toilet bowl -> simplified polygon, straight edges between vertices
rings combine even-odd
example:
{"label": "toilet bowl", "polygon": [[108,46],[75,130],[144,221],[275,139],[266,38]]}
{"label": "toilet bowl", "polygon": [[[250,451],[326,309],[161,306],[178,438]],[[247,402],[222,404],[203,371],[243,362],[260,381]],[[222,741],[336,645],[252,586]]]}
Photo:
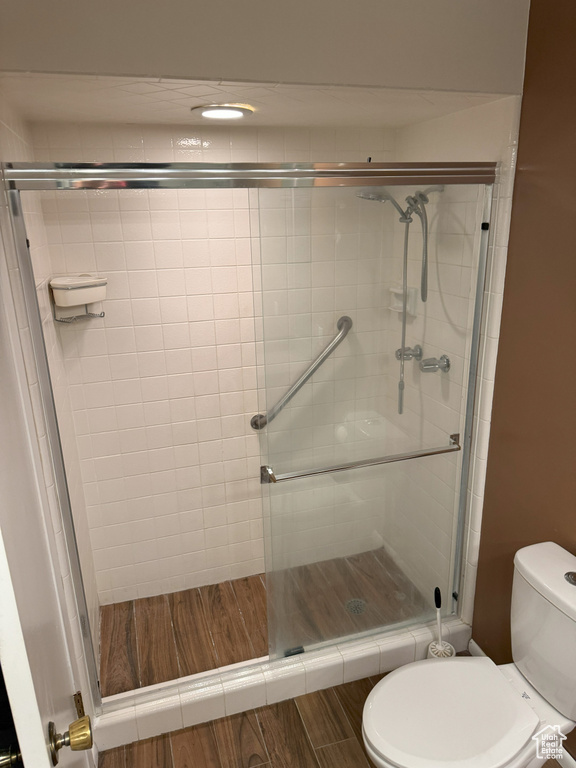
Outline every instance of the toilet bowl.
{"label": "toilet bowl", "polygon": [[498,666],[486,656],[417,661],[395,670],[376,685],[367,698],[363,714],[363,737],[367,753],[374,764],[380,768],[530,768],[543,765],[541,732],[563,737],[574,728],[576,717],[576,667],[572,656],[576,637],[576,586],[565,574],[576,573],[576,558],[555,544],[549,542],[521,549],[516,555],[512,607],[512,639],[514,664]]}
{"label": "toilet bowl", "polygon": [[500,668],[486,657],[460,657],[455,659],[431,659],[407,665],[390,674],[375,687],[366,701],[363,718],[363,733],[366,749],[373,763],[380,768],[445,768],[449,765],[459,768],[525,768],[543,763],[536,755],[537,742],[531,738],[548,724],[559,725],[564,734],[575,725],[555,710],[525,681],[512,664]]}

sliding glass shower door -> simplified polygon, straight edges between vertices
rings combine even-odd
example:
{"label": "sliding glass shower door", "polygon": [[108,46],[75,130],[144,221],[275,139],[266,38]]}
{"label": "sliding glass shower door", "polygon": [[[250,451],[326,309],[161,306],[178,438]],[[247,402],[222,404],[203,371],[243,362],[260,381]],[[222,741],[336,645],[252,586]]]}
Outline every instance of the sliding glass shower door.
{"label": "sliding glass shower door", "polygon": [[261,436],[262,478],[267,527],[267,570],[271,653],[275,656],[290,655],[358,633],[378,631],[434,617],[433,588],[441,587],[447,614],[458,608],[452,597],[458,560],[460,494],[471,415],[470,370],[474,373],[479,300],[486,239],[486,191],[483,185],[416,185],[360,188],[266,189],[258,191],[262,304],[262,407],[251,423]]}
{"label": "sliding glass shower door", "polygon": [[[14,165],[4,167],[18,257],[13,277],[23,294],[32,345],[27,357],[41,393],[57,498],[56,518],[61,512],[95,703],[99,702],[97,661],[90,640],[90,626],[97,628],[98,592],[84,590],[81,557],[112,546],[114,555],[99,558],[100,571],[114,570],[119,579],[148,578],[153,558],[159,578],[171,578],[224,565],[218,550],[225,525],[248,513],[259,552],[260,509],[254,495],[253,447],[242,428],[260,437],[271,656],[284,656],[352,636],[407,625],[431,617],[433,588],[441,587],[447,612],[455,611],[463,526],[461,487],[465,490],[483,280],[493,165],[262,164]],[[52,305],[47,283],[56,273],[97,270],[111,276],[105,310],[74,330]],[[261,413],[253,413],[253,379],[235,350],[221,359],[239,370],[218,380],[211,372],[221,362],[214,345],[252,339],[255,318]],[[45,221],[52,243],[47,262],[41,237],[27,238],[21,194],[48,192]],[[207,423],[219,413],[228,416],[236,409],[233,430],[248,453],[246,462],[220,461],[220,424]],[[215,214],[207,230],[198,196],[237,188],[230,215]],[[244,306],[228,299],[231,269],[241,267]],[[75,413],[71,430],[59,430],[58,401]],[[66,453],[75,446],[84,466],[67,474]],[[83,492],[87,515],[76,526],[72,509]],[[254,296],[249,288],[248,240],[256,264]],[[207,266],[223,267],[214,283],[206,274]],[[239,494],[250,494],[255,503],[236,506]],[[102,529],[92,550],[89,528]],[[220,340],[208,321],[219,316]],[[34,251],[46,271],[35,274]],[[140,215],[143,194],[151,214]],[[231,221],[236,235],[243,239],[232,248]],[[65,431],[78,442],[61,443]],[[123,568],[126,553],[135,568]],[[107,535],[113,525],[123,538]],[[200,452],[195,443],[213,443]]]}

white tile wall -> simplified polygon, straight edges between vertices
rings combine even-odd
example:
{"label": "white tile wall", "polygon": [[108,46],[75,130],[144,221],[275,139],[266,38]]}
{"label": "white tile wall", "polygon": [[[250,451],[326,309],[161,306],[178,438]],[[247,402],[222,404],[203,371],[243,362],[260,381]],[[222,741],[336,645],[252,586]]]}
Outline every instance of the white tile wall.
{"label": "white tile wall", "polygon": [[[44,194],[42,204],[49,245],[50,267],[37,266],[39,285],[46,273],[99,272],[110,278],[105,319],[54,328],[45,302],[45,319],[57,336],[57,345],[49,344],[52,364],[57,367],[58,346],[64,361],[74,419],[100,602],[110,602],[197,586],[264,570],[258,438],[249,425],[250,416],[257,412],[254,320],[259,310],[253,304],[249,201],[246,190],[142,191]],[[357,159],[387,160],[392,133],[311,131],[205,129],[200,135],[168,127],[74,126],[36,125],[37,159],[130,160],[278,161],[315,158],[319,146],[338,155],[343,149],[337,142],[353,140]],[[331,202],[332,222],[316,217],[312,225],[321,238],[329,225],[333,251],[336,245],[335,204]],[[304,340],[293,350],[293,366],[300,368],[311,352]],[[277,211],[268,208],[262,222],[263,234],[272,230]],[[314,271],[315,294],[321,297],[328,274]],[[335,274],[332,280],[342,286],[348,275]],[[278,240],[267,234],[266,247],[275,248]],[[282,282],[287,273],[274,274],[274,266],[269,277]],[[301,277],[292,272],[296,286]]]}
{"label": "white tile wall", "polygon": [[[410,227],[408,270],[408,285],[416,292],[415,312],[407,324],[407,346],[422,345],[424,358],[448,355],[451,365],[449,372],[422,373],[416,361],[405,362],[404,413],[398,415],[397,388],[399,365],[393,354],[400,345],[401,321],[398,313],[392,320],[393,330],[389,332],[387,394],[380,408],[391,422],[408,433],[414,447],[448,446],[449,434],[464,432],[469,363],[479,249],[479,238],[484,191],[479,185],[446,187],[443,191],[430,192],[430,202],[426,207],[429,224],[428,298],[426,304],[420,300],[420,285],[422,262],[422,229],[417,217]],[[391,507],[402,512],[390,515],[382,533],[395,558],[422,592],[431,597],[434,586],[440,586],[445,597],[450,594],[458,508],[461,454],[451,454],[404,463],[392,469]],[[393,284],[401,284],[404,243],[404,227],[398,224],[395,230]],[[398,188],[396,196],[402,203],[409,191]]]}
{"label": "white tile wall", "polygon": [[499,161],[500,166],[494,192],[495,207],[491,214],[492,225],[489,243],[487,280],[485,285],[484,306],[480,345],[480,365],[476,385],[475,420],[473,430],[472,463],[468,487],[464,572],[461,587],[460,612],[464,621],[472,623],[477,560],[479,546],[487,452],[502,301],[507,252],[507,244],[517,148],[518,124],[520,112],[520,97],[511,97],[493,104],[462,111],[458,113],[408,127],[399,133],[397,148],[399,159],[403,161],[455,161],[474,158],[479,161]]}

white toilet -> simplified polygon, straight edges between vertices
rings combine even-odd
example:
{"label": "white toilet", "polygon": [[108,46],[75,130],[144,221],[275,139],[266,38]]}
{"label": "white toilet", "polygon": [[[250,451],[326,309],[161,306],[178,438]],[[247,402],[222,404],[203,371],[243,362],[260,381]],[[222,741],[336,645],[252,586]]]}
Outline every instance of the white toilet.
{"label": "white toilet", "polygon": [[566,734],[574,728],[576,717],[576,558],[554,543],[548,542],[527,547],[516,552],[511,617],[513,663],[497,667],[488,657],[459,657],[451,659],[433,659],[411,663],[394,671],[377,684],[367,698],[363,714],[363,735],[366,748],[373,763],[380,768],[528,768],[543,765],[544,760],[536,753],[543,728],[546,734]]}

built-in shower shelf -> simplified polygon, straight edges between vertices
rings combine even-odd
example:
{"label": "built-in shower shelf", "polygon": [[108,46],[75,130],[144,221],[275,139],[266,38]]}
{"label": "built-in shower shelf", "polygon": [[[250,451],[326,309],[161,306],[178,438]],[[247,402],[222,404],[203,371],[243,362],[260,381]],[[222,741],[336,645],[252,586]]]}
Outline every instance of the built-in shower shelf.
{"label": "built-in shower shelf", "polygon": [[[394,312],[401,313],[403,312],[403,288],[400,286],[393,286],[389,288],[391,299],[389,309]],[[408,287],[407,292],[407,302],[406,304],[407,314],[413,317],[416,317],[416,306],[418,290],[412,287]]]}

